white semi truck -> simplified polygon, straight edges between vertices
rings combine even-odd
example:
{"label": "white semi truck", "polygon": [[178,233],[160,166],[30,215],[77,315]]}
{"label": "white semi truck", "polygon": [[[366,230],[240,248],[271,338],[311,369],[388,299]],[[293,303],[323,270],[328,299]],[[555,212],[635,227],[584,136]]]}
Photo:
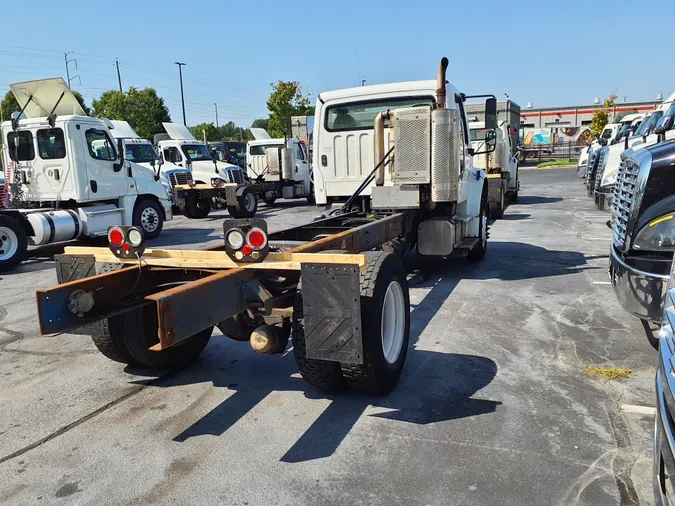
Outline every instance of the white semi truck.
{"label": "white semi truck", "polygon": [[146,239],[154,238],[161,232],[164,221],[172,219],[172,206],[166,190],[153,171],[125,159],[124,153],[119,151],[105,122],[100,119],[87,116],[62,78],[55,78],[11,84],[10,88],[22,110],[0,126],[4,146],[1,155],[7,172],[3,198],[6,207],[0,210],[0,271],[10,271],[24,258],[28,245],[42,245],[88,237],[106,236],[109,226],[125,226],[136,225],[142,227]]}
{"label": "white semi truck", "polygon": [[587,170],[589,161],[592,154],[602,147],[609,145],[614,145],[627,135],[630,136],[632,132],[636,130],[642,122],[646,115],[639,113],[635,113],[624,116],[619,122],[614,122],[606,125],[599,136],[586,148],[580,152],[577,169],[578,175],[581,177],[588,178]]}
{"label": "white semi truck", "polygon": [[[306,198],[310,203],[314,203],[314,189],[309,161],[309,156],[303,143],[298,139],[273,139],[263,134],[262,138],[258,138],[247,143],[246,164],[248,177],[255,186],[262,186],[261,195],[266,204],[272,205],[279,196],[286,199],[299,198]],[[261,183],[276,183],[271,185]]]}
{"label": "white semi truck", "polygon": [[117,140],[119,149],[124,151],[126,160],[136,163],[154,171],[158,168],[159,172],[160,182],[166,189],[170,196],[173,204],[175,203],[174,186],[190,184],[193,180],[191,171],[177,165],[163,161],[158,155],[150,141],[141,138],[135,131],[127,121],[114,120],[110,120],[111,135]]}
{"label": "white semi truck", "polygon": [[[445,81],[445,73],[448,61],[444,57],[436,81],[418,81],[359,87],[322,93],[317,98],[314,134],[315,156],[314,167],[316,205],[327,205],[347,199],[344,208],[350,209],[357,205],[363,211],[410,210],[418,219],[399,247],[417,245],[419,254],[436,256],[463,255],[476,259],[484,257],[487,244],[488,185],[485,171],[473,166],[473,156],[481,154],[472,150],[465,106],[466,96]],[[496,136],[496,99],[488,98],[485,105],[486,119],[485,151],[494,152]]]}
{"label": "white semi truck", "polygon": [[[509,131],[510,127],[505,121],[501,121],[496,131],[496,143],[494,152],[477,155],[472,158],[474,166],[482,169],[486,172],[488,179],[488,201],[490,217],[498,219],[503,217],[507,198],[513,201],[517,200],[519,191],[518,170],[518,158],[515,153],[514,148],[511,144],[512,138]],[[488,131],[485,126],[485,122],[477,121],[469,122],[471,145],[475,152],[485,151],[485,137]]]}

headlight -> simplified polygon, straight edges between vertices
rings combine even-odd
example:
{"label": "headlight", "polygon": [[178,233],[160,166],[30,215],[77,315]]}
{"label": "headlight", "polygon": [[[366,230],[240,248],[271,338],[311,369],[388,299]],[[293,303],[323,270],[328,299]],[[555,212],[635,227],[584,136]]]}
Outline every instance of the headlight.
{"label": "headlight", "polygon": [[633,246],[636,250],[659,251],[671,251],[675,250],[675,214],[668,214],[655,219],[641,229],[636,236]]}
{"label": "headlight", "polygon": [[603,177],[601,184],[602,187],[613,185],[617,182],[616,181],[618,172],[616,170],[611,173]]}

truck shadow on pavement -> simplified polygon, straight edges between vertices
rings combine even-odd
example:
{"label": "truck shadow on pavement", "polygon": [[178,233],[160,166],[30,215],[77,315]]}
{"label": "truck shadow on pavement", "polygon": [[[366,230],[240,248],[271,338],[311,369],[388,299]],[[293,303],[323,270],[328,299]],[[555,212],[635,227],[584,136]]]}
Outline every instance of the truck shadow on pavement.
{"label": "truck shadow on pavement", "polygon": [[[375,418],[424,425],[493,413],[501,403],[497,401],[478,399],[471,397],[493,381],[497,373],[497,364],[487,357],[439,352],[420,348],[419,338],[458,283],[435,283],[423,302],[416,305],[411,313],[411,330],[407,361],[400,382],[391,394],[381,397],[368,397],[349,391],[337,394],[325,394],[304,383],[297,374],[292,356],[263,357],[251,351],[232,350],[234,346],[247,345],[214,337],[201,364],[171,377],[166,383],[159,381],[158,386],[171,386],[211,381],[215,387],[226,387],[235,392],[212,410],[175,437],[174,441],[182,443],[194,437],[205,435],[220,436],[274,392],[287,391],[301,391],[308,399],[329,400],[329,405],[312,423],[281,458],[281,462],[298,463],[331,456],[370,406],[387,410],[369,415]],[[291,419],[294,408],[291,404],[286,415]],[[239,356],[228,363],[223,357]],[[286,408],[276,405],[280,412]],[[432,347],[426,340],[425,348]]]}
{"label": "truck shadow on pavement", "polygon": [[510,206],[533,205],[542,204],[555,203],[564,200],[562,197],[555,197],[533,196],[524,195],[519,197],[517,201],[510,204]]}

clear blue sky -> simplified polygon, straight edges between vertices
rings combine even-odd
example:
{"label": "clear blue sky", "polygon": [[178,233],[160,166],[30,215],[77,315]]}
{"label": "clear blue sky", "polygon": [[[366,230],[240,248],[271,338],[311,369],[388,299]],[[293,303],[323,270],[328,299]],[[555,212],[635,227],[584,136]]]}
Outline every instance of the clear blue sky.
{"label": "clear blue sky", "polygon": [[298,80],[315,96],[322,91],[360,85],[359,79],[366,79],[368,84],[434,78],[438,60],[443,56],[450,58],[449,80],[467,94],[492,93],[501,98],[505,92],[523,107],[531,100],[535,107],[591,103],[596,96],[605,97],[618,87],[618,94],[632,100],[652,100],[660,90],[666,95],[675,89],[675,69],[670,22],[675,16],[674,0],[626,1],[580,1],[536,2],[489,0],[468,2],[420,0],[344,0],[290,3],[274,0],[243,1],[118,0],[110,2],[36,0],[29,6],[21,2],[5,2],[0,40],[0,91],[7,91],[7,83],[66,74],[62,51],[71,51],[79,69],[72,63],[73,88],[82,92],[88,104],[104,90],[118,87],[114,62],[119,57],[123,88],[152,86],[164,97],[174,120],[182,121],[176,61],[185,61],[184,80],[188,124],[214,120],[214,103],[218,103],[220,123],[231,120],[248,127],[254,118],[267,116],[265,103],[271,81]]}

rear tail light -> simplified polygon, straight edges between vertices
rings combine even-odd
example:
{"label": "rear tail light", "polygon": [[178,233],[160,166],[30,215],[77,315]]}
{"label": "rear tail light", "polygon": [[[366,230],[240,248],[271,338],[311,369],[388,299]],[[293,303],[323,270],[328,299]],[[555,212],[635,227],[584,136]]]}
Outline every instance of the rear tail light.
{"label": "rear tail light", "polygon": [[116,227],[109,227],[108,236],[109,248],[116,257],[121,258],[131,258],[140,257],[143,253],[145,249],[143,231],[138,227]]}
{"label": "rear tail light", "polygon": [[264,260],[269,252],[268,238],[267,233],[267,225],[264,219],[229,219],[224,221],[223,226],[224,227],[225,249],[229,256],[236,262],[258,262]]}

